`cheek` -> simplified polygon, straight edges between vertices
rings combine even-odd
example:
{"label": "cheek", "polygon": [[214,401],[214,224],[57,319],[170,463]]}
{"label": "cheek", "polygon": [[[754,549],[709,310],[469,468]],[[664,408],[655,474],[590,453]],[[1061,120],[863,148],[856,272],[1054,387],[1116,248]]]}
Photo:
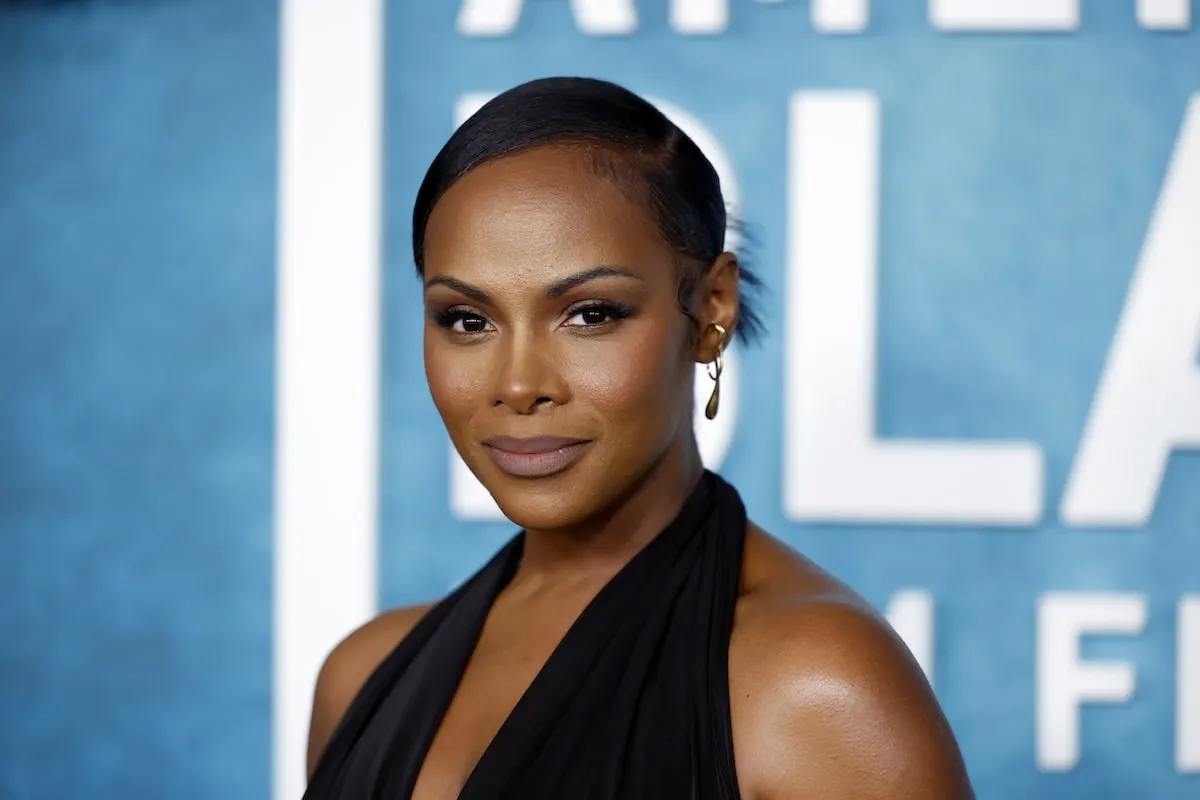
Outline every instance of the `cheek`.
{"label": "cheek", "polygon": [[583,401],[603,416],[622,421],[623,427],[632,421],[655,425],[665,416],[670,415],[677,404],[680,379],[680,356],[673,337],[667,331],[648,326],[644,332],[627,337],[617,346],[591,348],[572,371],[571,382],[576,399]]}
{"label": "cheek", "polygon": [[454,346],[440,340],[439,332],[426,333],[424,348],[425,371],[430,393],[434,403],[449,429],[466,420],[479,402],[479,398],[485,390],[485,365],[479,363],[469,349]]}

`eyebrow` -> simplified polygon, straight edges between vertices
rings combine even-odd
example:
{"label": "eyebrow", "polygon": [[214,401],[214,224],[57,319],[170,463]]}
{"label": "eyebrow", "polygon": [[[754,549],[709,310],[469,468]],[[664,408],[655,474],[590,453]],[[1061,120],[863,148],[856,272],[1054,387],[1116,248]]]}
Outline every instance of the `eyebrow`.
{"label": "eyebrow", "polygon": [[481,304],[492,304],[492,298],[485,292],[469,284],[454,278],[443,276],[436,276],[425,281],[426,292],[433,286],[443,285],[455,290]]}
{"label": "eyebrow", "polygon": [[[561,279],[551,284],[546,293],[549,298],[556,299],[564,295],[572,289],[597,279],[607,277],[625,277],[642,280],[641,276],[626,268],[613,265],[599,265]],[[446,276],[436,276],[427,280],[425,284],[425,290],[441,284],[455,290],[481,304],[492,304],[492,297],[478,288],[460,280]]]}
{"label": "eyebrow", "polygon": [[630,270],[623,267],[611,265],[600,265],[561,279],[552,284],[547,290],[547,296],[552,299],[557,299],[572,289],[596,279],[607,277],[625,277],[643,280],[640,276]]}

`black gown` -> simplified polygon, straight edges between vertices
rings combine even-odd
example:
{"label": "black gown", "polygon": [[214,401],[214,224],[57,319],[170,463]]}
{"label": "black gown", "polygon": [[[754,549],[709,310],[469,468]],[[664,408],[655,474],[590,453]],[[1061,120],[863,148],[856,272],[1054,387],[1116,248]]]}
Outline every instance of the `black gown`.
{"label": "black gown", "polygon": [[[706,471],[676,518],[606,584],[575,621],[480,758],[460,794],[460,800],[566,798],[578,800],[738,800],[729,704],[728,654],[746,530],[746,512],[737,492],[717,475]],[[317,765],[304,800],[401,800],[410,796],[429,747],[462,677],[494,600],[514,575],[522,556],[523,534],[518,534],[469,580],[429,612],[368,679],[335,732]]]}

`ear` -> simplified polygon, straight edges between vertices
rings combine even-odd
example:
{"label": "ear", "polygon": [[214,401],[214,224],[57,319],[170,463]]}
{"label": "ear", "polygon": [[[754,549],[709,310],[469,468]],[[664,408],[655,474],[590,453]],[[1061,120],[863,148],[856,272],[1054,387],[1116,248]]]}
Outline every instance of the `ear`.
{"label": "ear", "polygon": [[[697,318],[701,326],[697,357],[698,362],[709,363],[715,359],[719,349],[732,341],[737,322],[740,300],[739,284],[740,270],[736,255],[725,251],[707,269],[697,289]],[[724,342],[714,326],[719,325],[725,329]]]}

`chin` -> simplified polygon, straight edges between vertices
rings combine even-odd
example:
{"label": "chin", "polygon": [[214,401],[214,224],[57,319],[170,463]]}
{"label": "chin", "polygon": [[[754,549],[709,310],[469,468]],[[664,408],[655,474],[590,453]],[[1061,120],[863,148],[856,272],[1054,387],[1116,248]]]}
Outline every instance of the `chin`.
{"label": "chin", "polygon": [[478,476],[508,520],[523,529],[536,530],[553,530],[573,527],[595,514],[601,504],[597,494],[602,484],[593,478],[589,478],[586,471],[573,468],[557,475],[533,479],[514,477],[498,471]]}
{"label": "chin", "polygon": [[578,524],[589,516],[588,502],[578,492],[549,486],[549,479],[527,480],[505,477],[497,484],[487,487],[506,518],[523,529],[536,530],[552,530],[568,528]]}

